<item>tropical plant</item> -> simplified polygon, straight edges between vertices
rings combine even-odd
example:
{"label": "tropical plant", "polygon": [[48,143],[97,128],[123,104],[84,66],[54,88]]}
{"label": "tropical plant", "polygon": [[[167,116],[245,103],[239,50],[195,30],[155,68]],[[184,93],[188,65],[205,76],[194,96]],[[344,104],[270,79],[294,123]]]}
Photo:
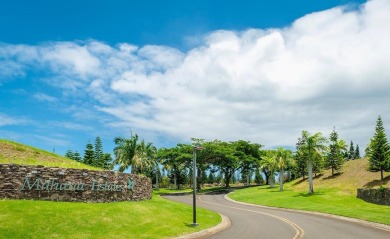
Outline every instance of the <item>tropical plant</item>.
{"label": "tropical plant", "polygon": [[[121,137],[117,137],[113,140],[116,145],[115,149],[114,147],[114,152],[115,158],[113,161],[113,165],[119,165],[119,171],[122,172],[124,171],[133,165],[134,158],[136,154],[137,148],[138,136],[136,133],[133,137],[133,134],[129,139]],[[135,168],[130,169],[133,171],[134,169]]]}
{"label": "tropical plant", "polygon": [[276,158],[276,152],[273,150],[268,150],[262,158],[262,159],[260,162],[260,169],[265,169],[266,167],[268,174],[269,172],[268,183],[272,189],[274,186],[274,181],[275,173],[278,167],[278,164]]}
{"label": "tropical plant", "polygon": [[275,154],[276,166],[278,172],[279,170],[279,177],[280,187],[280,191],[283,191],[284,174],[286,169],[291,166],[295,164],[293,154],[291,150],[287,150],[283,148],[278,148]]}
{"label": "tropical plant", "polygon": [[304,155],[304,156],[308,161],[308,167],[309,189],[309,194],[310,194],[314,193],[313,180],[313,161],[317,161],[322,159],[323,157],[323,153],[327,151],[327,148],[325,144],[328,140],[319,132],[318,132],[312,135],[309,134],[309,132],[304,130],[303,132],[302,130],[302,138],[305,138],[304,143],[300,148],[300,154]]}

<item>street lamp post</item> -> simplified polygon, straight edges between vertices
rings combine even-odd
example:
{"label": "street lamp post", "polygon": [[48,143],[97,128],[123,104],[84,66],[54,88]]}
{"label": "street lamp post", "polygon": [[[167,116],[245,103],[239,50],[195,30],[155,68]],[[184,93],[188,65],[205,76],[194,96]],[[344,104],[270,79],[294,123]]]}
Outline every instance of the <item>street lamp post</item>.
{"label": "street lamp post", "polygon": [[194,227],[199,225],[196,221],[196,170],[197,172],[196,165],[196,151],[198,150],[202,150],[203,148],[199,146],[195,146],[194,148],[193,146],[193,222],[192,226],[194,226]]}

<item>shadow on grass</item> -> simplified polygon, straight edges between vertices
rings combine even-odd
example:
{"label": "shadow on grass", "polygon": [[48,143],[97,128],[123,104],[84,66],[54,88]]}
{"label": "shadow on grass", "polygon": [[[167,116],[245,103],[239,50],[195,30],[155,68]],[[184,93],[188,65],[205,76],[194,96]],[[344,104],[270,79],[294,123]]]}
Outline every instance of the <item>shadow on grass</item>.
{"label": "shadow on grass", "polygon": [[183,223],[186,227],[195,228],[198,226],[195,226],[191,223]]}
{"label": "shadow on grass", "polygon": [[386,177],[382,180],[374,180],[370,182],[369,182],[363,186],[369,188],[382,185],[385,184],[387,184],[390,180],[390,175]]}
{"label": "shadow on grass", "polygon": [[327,180],[334,179],[340,176],[341,175],[343,174],[339,172],[340,173],[336,173],[333,175],[328,176],[323,178],[322,180]]}
{"label": "shadow on grass", "polygon": [[303,192],[301,193],[297,193],[299,194],[292,196],[295,197],[309,197],[321,195],[325,195],[325,193],[319,192],[315,192],[311,194],[307,193],[303,193]]}
{"label": "shadow on grass", "polygon": [[308,180],[307,179],[307,178],[303,179],[302,179],[298,181],[293,184],[294,186],[302,183]]}

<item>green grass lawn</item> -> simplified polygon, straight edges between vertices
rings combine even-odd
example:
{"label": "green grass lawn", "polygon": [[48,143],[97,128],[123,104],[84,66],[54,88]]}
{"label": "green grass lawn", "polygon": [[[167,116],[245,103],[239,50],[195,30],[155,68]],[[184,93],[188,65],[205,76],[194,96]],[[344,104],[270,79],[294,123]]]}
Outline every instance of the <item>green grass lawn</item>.
{"label": "green grass lawn", "polygon": [[390,225],[390,207],[368,203],[357,198],[347,190],[344,191],[337,188],[317,188],[314,194],[310,195],[305,191],[293,189],[290,182],[289,184],[285,185],[285,191],[281,192],[279,190],[279,185],[275,185],[275,188],[271,189],[267,186],[253,187],[235,191],[229,194],[229,197],[235,200],[254,204],[277,207],[303,210],[321,212],[349,217]]}
{"label": "green grass lawn", "polygon": [[216,213],[199,208],[197,211],[199,226],[195,228],[190,226],[192,222],[192,207],[167,200],[155,194],[151,200],[136,202],[92,203],[80,203],[18,200],[0,200],[0,238],[120,238],[170,238],[181,235],[196,232],[217,225],[221,220],[220,216]]}

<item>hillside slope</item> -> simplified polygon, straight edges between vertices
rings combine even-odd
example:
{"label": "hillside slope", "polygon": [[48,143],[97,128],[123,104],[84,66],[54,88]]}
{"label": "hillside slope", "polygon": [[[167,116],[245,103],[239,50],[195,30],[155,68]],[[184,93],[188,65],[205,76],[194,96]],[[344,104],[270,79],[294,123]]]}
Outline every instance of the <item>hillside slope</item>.
{"label": "hillside slope", "polygon": [[13,164],[36,165],[41,165],[51,167],[75,168],[80,169],[90,169],[99,170],[99,169],[84,164],[53,153],[22,144],[7,140],[0,139],[0,164]]}
{"label": "hillside slope", "polygon": [[[358,160],[347,161],[344,165],[342,173],[332,176],[331,174],[331,170],[325,170],[322,175],[318,176],[314,178],[314,189],[329,188],[337,188],[350,193],[356,194],[356,188],[373,188],[378,187],[382,185],[390,188],[390,172],[384,172],[384,180],[380,180],[380,172],[371,172],[367,171],[368,165],[368,158],[356,159]],[[304,190],[308,188],[307,178],[304,180],[301,178],[292,182],[291,186],[296,190]]]}

